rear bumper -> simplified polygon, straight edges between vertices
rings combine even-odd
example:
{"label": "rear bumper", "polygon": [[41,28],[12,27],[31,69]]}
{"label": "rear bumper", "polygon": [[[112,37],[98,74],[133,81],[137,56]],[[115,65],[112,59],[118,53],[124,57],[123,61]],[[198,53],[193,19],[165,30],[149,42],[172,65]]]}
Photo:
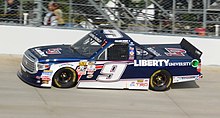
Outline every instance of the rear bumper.
{"label": "rear bumper", "polygon": [[203,78],[203,75],[201,73],[198,78],[198,80]]}
{"label": "rear bumper", "polygon": [[24,82],[30,85],[35,87],[46,88],[51,88],[49,87],[42,86],[42,83],[40,79],[33,78],[33,75],[29,74],[30,73],[24,72],[21,68],[21,70],[17,72],[17,76]]}
{"label": "rear bumper", "polygon": [[199,75],[193,75],[179,76],[173,76],[173,83],[177,83],[182,82],[192,81],[199,80],[203,77],[202,74],[197,74]]}

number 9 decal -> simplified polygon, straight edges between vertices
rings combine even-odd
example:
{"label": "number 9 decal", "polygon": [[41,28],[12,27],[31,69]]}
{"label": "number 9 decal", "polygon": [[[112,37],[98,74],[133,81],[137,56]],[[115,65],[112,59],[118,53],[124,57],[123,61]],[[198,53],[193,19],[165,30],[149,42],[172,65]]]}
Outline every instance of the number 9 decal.
{"label": "number 9 decal", "polygon": [[110,82],[119,81],[121,77],[124,72],[125,68],[126,70],[127,64],[125,63],[107,63],[105,64],[104,64],[103,68],[100,73],[101,75],[98,76],[96,80],[98,81],[105,82]]}
{"label": "number 9 decal", "polygon": [[115,30],[103,30],[103,32],[107,38],[112,38],[113,39],[118,38],[122,38],[123,37],[121,33],[119,31]]}

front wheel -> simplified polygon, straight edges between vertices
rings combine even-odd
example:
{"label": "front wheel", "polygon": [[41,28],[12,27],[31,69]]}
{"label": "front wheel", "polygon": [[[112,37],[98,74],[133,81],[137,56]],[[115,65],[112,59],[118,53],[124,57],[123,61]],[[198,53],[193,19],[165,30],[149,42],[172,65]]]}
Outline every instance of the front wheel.
{"label": "front wheel", "polygon": [[58,70],[55,74],[53,78],[53,86],[60,88],[69,88],[74,87],[77,83],[77,74],[75,70],[71,68],[67,67],[63,68],[62,68]]}
{"label": "front wheel", "polygon": [[150,89],[156,91],[164,91],[170,89],[170,88],[172,81],[172,77],[168,71],[164,70],[159,70],[155,72],[154,72],[151,77],[150,80]]}

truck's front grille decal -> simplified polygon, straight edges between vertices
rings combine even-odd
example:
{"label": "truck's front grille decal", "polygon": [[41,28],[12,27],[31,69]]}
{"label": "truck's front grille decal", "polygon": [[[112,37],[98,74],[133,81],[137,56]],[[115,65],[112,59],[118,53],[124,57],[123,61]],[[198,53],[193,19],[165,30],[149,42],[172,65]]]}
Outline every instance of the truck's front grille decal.
{"label": "truck's front grille decal", "polygon": [[23,57],[22,62],[23,67],[30,73],[36,73],[37,71],[36,66],[36,62],[37,62],[35,58],[34,60],[32,54],[31,56],[29,51],[29,53],[27,52],[26,52]]}

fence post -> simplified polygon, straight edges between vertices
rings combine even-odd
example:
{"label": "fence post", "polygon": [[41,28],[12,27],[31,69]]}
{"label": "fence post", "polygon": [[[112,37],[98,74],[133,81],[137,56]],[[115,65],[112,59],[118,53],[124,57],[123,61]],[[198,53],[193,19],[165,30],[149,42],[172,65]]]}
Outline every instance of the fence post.
{"label": "fence post", "polygon": [[172,13],[172,34],[176,33],[175,32],[175,28],[176,30],[175,25],[175,19],[176,5],[176,0],[173,0]]}
{"label": "fence post", "polygon": [[220,25],[215,25],[215,36],[219,36],[219,27]]}
{"label": "fence post", "polygon": [[206,28],[207,27],[207,23],[206,25],[207,21],[206,23],[207,19],[207,0],[203,0],[203,28]]}
{"label": "fence post", "polygon": [[148,28],[147,18],[148,6],[148,0],[145,0],[145,29],[147,32]]}
{"label": "fence post", "polygon": [[4,3],[4,14],[8,13],[7,12],[7,1],[5,0]]}
{"label": "fence post", "polygon": [[42,0],[34,0],[35,9],[34,7],[33,12],[34,18],[32,19],[30,24],[32,24],[37,26],[41,26],[42,24]]}
{"label": "fence post", "polygon": [[192,0],[188,0],[188,11],[189,13],[192,9]]}
{"label": "fence post", "polygon": [[72,6],[72,2],[74,1],[70,0],[69,1],[69,10],[68,23],[70,29],[72,22],[72,13],[73,11]]}
{"label": "fence post", "polygon": [[24,18],[23,21],[24,19],[23,24],[26,25],[27,25],[27,21],[28,13],[23,13]]}
{"label": "fence post", "polygon": [[19,13],[19,23],[22,24],[22,19],[23,7],[23,0],[20,0]]}

